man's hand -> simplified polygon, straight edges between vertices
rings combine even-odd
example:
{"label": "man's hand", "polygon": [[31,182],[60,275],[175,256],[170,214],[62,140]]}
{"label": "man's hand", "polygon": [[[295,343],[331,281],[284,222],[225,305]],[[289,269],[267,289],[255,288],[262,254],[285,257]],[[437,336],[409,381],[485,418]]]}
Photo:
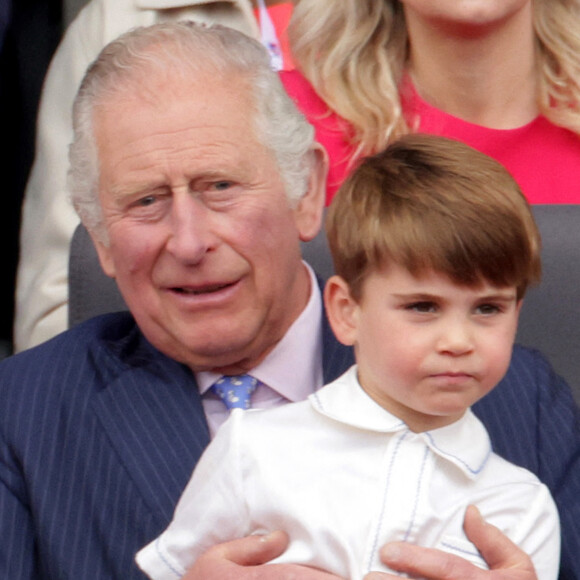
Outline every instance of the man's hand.
{"label": "man's hand", "polygon": [[[394,570],[429,580],[538,580],[531,559],[494,526],[486,524],[475,507],[471,506],[466,511],[464,526],[467,537],[479,550],[489,567],[489,571],[482,570],[464,559],[438,550],[401,543],[387,544],[381,552],[382,561]],[[283,553],[288,544],[288,537],[282,532],[275,532],[266,536],[251,536],[215,546],[204,554],[181,580],[342,580],[333,575],[302,566],[287,564],[263,565]],[[400,578],[387,573],[371,572],[364,580],[386,580]]]}
{"label": "man's hand", "polygon": [[288,537],[284,532],[278,531],[265,536],[250,536],[214,546],[198,559],[195,564],[181,580],[345,580],[331,574],[303,566],[288,564],[276,564],[265,566],[261,566],[282,554],[288,545]]}
{"label": "man's hand", "polygon": [[[381,550],[381,560],[392,569],[428,580],[538,580],[530,558],[518,546],[514,544],[498,529],[484,521],[475,506],[469,506],[466,512],[464,523],[464,529],[467,536],[478,549],[490,568],[489,571],[482,570],[464,559],[438,550],[421,547],[401,542],[388,544]],[[374,572],[365,576],[365,580],[383,580],[399,578],[390,574]]]}

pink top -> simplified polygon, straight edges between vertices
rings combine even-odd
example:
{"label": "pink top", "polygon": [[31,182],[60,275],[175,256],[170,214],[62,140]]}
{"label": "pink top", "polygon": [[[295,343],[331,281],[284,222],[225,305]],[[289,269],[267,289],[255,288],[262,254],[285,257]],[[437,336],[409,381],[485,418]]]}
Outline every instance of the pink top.
{"label": "pink top", "polygon": [[[418,117],[419,131],[460,140],[498,160],[511,172],[529,201],[534,204],[580,204],[580,138],[571,131],[555,126],[541,115],[523,127],[507,130],[491,129],[470,123],[445,113],[423,101],[411,87],[403,102],[406,118]],[[297,70],[281,73],[282,82],[299,107],[316,129],[317,140],[326,148],[330,158],[329,182],[327,189],[328,204],[349,171],[348,161],[354,152],[354,146],[348,142],[348,125],[327,107],[308,82]]]}

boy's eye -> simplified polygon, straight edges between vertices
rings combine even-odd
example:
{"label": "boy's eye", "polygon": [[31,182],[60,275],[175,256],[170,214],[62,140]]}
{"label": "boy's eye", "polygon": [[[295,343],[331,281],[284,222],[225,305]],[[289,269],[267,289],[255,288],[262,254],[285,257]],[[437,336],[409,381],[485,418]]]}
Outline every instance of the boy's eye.
{"label": "boy's eye", "polygon": [[477,313],[484,315],[491,315],[496,313],[501,312],[501,308],[498,305],[486,303],[487,304],[482,304],[477,307]]}
{"label": "boy's eye", "polygon": [[420,313],[433,313],[437,311],[437,306],[434,302],[428,301],[419,301],[421,302],[416,302],[406,305],[405,308],[407,310]]}

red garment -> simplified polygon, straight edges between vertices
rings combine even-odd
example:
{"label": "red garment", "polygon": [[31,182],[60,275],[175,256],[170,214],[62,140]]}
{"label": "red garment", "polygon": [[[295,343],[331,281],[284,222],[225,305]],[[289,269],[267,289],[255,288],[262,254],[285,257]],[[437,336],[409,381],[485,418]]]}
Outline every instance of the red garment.
{"label": "red garment", "polygon": [[347,140],[348,124],[337,115],[329,110],[326,104],[318,95],[307,80],[296,70],[291,71],[281,71],[280,77],[289,95],[293,98],[297,105],[315,129],[316,140],[324,146],[329,156],[329,170],[327,182],[327,197],[326,201],[327,206],[350,170],[349,164],[355,149]]}
{"label": "red garment", "polygon": [[[580,137],[569,130],[553,125],[542,115],[523,127],[507,130],[490,129],[464,121],[443,112],[423,101],[412,88],[402,103],[406,118],[411,119],[418,115],[420,132],[444,136],[462,141],[499,161],[511,172],[529,201],[534,204],[580,204]],[[332,113],[303,76],[297,71],[282,73],[282,80],[288,92],[315,128],[317,140],[327,149],[330,159],[329,183],[327,189],[328,204],[348,172],[348,161],[355,149],[348,141],[347,125],[338,115]]]}

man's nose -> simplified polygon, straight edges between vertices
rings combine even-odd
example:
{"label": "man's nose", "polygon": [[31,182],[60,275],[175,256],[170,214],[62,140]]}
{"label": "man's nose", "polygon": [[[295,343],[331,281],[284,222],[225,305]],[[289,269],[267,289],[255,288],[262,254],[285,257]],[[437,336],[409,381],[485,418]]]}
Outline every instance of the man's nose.
{"label": "man's nose", "polygon": [[213,232],[213,222],[211,213],[200,200],[190,194],[182,195],[176,194],[173,200],[168,237],[166,248],[175,258],[184,263],[191,264],[199,263],[209,251],[216,246],[216,238]]}

